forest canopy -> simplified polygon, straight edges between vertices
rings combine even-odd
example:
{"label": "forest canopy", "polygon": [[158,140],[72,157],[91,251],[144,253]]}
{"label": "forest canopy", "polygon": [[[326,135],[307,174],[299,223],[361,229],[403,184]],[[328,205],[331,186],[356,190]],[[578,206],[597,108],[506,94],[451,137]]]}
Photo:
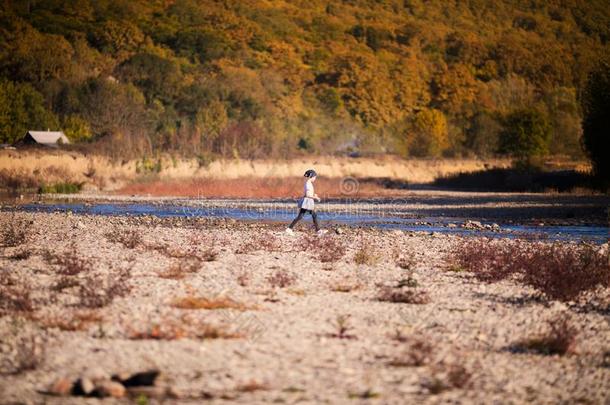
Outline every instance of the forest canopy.
{"label": "forest canopy", "polygon": [[605,0],[497,0],[493,1],[391,0],[290,0],[4,0],[0,18],[0,144],[18,141],[28,129],[61,129],[76,143],[95,143],[96,149],[117,157],[139,157],[169,152],[209,159],[220,156],[233,158],[284,157],[307,153],[395,153],[405,156],[488,156],[498,154],[521,156],[555,154],[581,157],[582,111],[578,96],[587,82],[588,74],[610,49],[610,8]]}

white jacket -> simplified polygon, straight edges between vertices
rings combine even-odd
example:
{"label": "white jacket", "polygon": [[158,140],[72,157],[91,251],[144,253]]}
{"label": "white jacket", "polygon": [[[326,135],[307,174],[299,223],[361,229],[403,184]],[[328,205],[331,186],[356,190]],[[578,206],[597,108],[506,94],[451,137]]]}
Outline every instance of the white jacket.
{"label": "white jacket", "polygon": [[313,184],[309,178],[305,183],[304,188],[304,196],[299,202],[299,208],[304,209],[310,210],[314,210],[314,200],[313,196],[315,195],[314,188]]}

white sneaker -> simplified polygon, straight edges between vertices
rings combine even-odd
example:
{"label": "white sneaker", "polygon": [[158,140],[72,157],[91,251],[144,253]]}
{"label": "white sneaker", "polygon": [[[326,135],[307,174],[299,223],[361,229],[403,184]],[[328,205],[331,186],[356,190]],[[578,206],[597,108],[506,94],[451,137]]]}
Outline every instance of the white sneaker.
{"label": "white sneaker", "polygon": [[294,233],[292,229],[290,228],[286,228],[285,233],[289,235],[294,235]]}
{"label": "white sneaker", "polygon": [[323,235],[327,233],[328,231],[325,229],[321,229],[317,231],[317,235]]}

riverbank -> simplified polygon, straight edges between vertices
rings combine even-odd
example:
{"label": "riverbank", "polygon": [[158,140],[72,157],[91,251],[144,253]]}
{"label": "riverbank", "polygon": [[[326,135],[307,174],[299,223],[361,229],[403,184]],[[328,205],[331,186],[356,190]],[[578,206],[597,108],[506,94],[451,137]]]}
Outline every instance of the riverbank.
{"label": "riverbank", "polygon": [[[37,188],[42,184],[70,183],[82,185],[84,191],[115,191],[136,183],[142,183],[150,192],[173,185],[173,192],[177,189],[176,184],[181,184],[182,190],[194,181],[228,181],[224,188],[228,190],[239,188],[239,181],[246,179],[265,185],[267,191],[275,189],[278,179],[301,179],[304,171],[314,166],[321,177],[339,179],[350,177],[361,179],[388,179],[399,180],[407,184],[431,182],[438,178],[454,174],[472,172],[485,169],[510,166],[510,159],[402,159],[392,156],[363,157],[358,158],[327,156],[317,156],[287,160],[227,160],[203,161],[164,155],[154,159],[146,158],[124,161],[114,161],[103,156],[82,154],[74,151],[29,149],[25,150],[0,150],[0,186],[31,187]],[[215,182],[212,191],[225,192]],[[195,184],[195,188],[190,187],[191,193],[204,188]],[[271,198],[275,195],[264,195]]]}
{"label": "riverbank", "polygon": [[[183,403],[211,402],[262,403],[276,402],[337,403],[368,399],[371,403],[521,402],[572,402],[607,403],[610,390],[609,348],[610,328],[605,315],[610,302],[607,289],[570,303],[540,299],[533,290],[510,279],[491,285],[451,266],[451,253],[461,246],[461,238],[449,235],[349,228],[318,238],[303,224],[294,237],[281,233],[281,226],[202,217],[167,218],[0,212],[1,227],[22,226],[24,235],[1,249],[2,289],[23,294],[3,295],[0,362],[4,375],[0,382],[3,403],[81,404],[83,398],[68,394],[74,383],[85,379],[102,387],[115,374],[115,393]],[[569,318],[577,337],[566,353],[548,356],[516,349],[520,341],[548,332],[548,321]],[[152,387],[133,387],[119,377],[153,369],[161,373]]]}

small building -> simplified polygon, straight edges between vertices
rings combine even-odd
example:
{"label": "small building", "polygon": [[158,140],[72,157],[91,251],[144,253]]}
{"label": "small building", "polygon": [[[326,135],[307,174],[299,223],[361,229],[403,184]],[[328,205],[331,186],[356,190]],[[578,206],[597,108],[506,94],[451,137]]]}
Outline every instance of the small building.
{"label": "small building", "polygon": [[51,147],[58,147],[59,145],[66,144],[70,143],[68,139],[63,132],[59,131],[28,131],[23,139],[18,142],[19,144],[26,145],[41,145]]}

